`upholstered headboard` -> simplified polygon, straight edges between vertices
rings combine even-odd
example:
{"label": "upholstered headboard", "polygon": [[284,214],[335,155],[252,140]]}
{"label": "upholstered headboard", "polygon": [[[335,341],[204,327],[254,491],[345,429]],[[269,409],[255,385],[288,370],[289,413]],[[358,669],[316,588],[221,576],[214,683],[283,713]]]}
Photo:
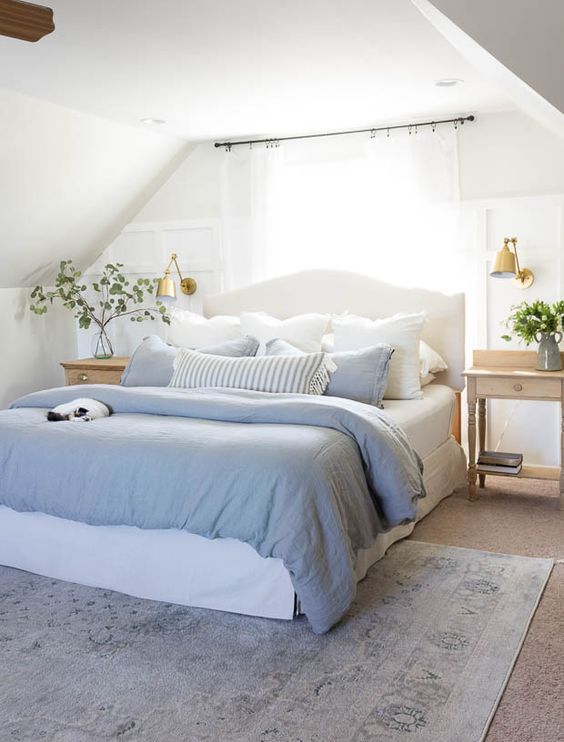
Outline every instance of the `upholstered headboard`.
{"label": "upholstered headboard", "polygon": [[204,314],[208,317],[216,315],[236,315],[243,311],[265,311],[281,319],[308,312],[334,313],[348,312],[375,319],[389,316],[399,312],[426,311],[429,316],[421,336],[446,359],[449,370],[436,377],[438,381],[459,390],[464,386],[462,374],[465,357],[465,302],[463,294],[449,295],[423,289],[400,287],[355,273],[325,270],[312,270],[293,274],[254,284],[241,289],[206,297],[204,301]]}

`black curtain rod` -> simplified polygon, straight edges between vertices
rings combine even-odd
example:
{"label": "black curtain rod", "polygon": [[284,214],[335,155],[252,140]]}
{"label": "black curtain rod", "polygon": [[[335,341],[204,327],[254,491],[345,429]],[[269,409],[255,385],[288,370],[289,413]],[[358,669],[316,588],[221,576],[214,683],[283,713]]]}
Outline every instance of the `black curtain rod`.
{"label": "black curtain rod", "polygon": [[467,121],[471,122],[475,120],[474,114],[468,116],[432,121],[384,126],[353,130],[309,134],[267,138],[241,141],[214,142],[215,147],[224,147],[228,150],[235,146],[259,144],[268,144],[273,145],[282,141],[296,140],[347,135],[367,133],[373,133],[384,131],[388,132],[393,130],[404,129],[416,129],[424,127],[435,127],[440,124],[447,124],[452,123],[456,125],[462,125]]}

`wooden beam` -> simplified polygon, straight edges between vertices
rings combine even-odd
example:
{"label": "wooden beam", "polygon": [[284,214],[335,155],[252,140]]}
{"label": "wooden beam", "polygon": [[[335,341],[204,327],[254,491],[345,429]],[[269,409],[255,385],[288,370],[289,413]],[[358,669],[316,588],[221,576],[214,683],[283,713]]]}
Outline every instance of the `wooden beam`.
{"label": "wooden beam", "polygon": [[0,0],[0,35],[30,42],[36,42],[48,34],[54,31],[53,9],[20,0]]}

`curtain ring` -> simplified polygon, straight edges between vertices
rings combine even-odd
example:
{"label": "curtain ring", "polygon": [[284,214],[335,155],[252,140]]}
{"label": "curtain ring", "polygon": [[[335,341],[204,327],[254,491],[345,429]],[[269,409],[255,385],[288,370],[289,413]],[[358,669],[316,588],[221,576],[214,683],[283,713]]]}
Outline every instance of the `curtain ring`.
{"label": "curtain ring", "polygon": [[432,129],[432,133],[435,133],[436,129],[436,123],[434,122],[433,121],[431,125]]}
{"label": "curtain ring", "polygon": [[371,139],[375,138],[375,131],[373,128],[370,133],[370,137]]}
{"label": "curtain ring", "polygon": [[231,152],[232,147],[231,143],[227,143],[225,146],[225,152]]}
{"label": "curtain ring", "polygon": [[390,132],[389,127],[386,131],[387,133],[386,135],[388,139],[390,136]]}
{"label": "curtain ring", "polygon": [[410,124],[408,127],[408,133],[411,137],[412,131],[412,127]]}

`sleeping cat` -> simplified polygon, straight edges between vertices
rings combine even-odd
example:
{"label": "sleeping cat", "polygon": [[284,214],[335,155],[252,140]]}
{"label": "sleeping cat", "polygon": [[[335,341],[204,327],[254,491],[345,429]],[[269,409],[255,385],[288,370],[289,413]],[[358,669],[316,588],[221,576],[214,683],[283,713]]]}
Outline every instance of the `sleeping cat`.
{"label": "sleeping cat", "polygon": [[79,398],[67,403],[62,404],[55,407],[46,414],[49,421],[91,421],[112,415],[112,411],[108,406],[101,402],[93,399],[85,398]]}

